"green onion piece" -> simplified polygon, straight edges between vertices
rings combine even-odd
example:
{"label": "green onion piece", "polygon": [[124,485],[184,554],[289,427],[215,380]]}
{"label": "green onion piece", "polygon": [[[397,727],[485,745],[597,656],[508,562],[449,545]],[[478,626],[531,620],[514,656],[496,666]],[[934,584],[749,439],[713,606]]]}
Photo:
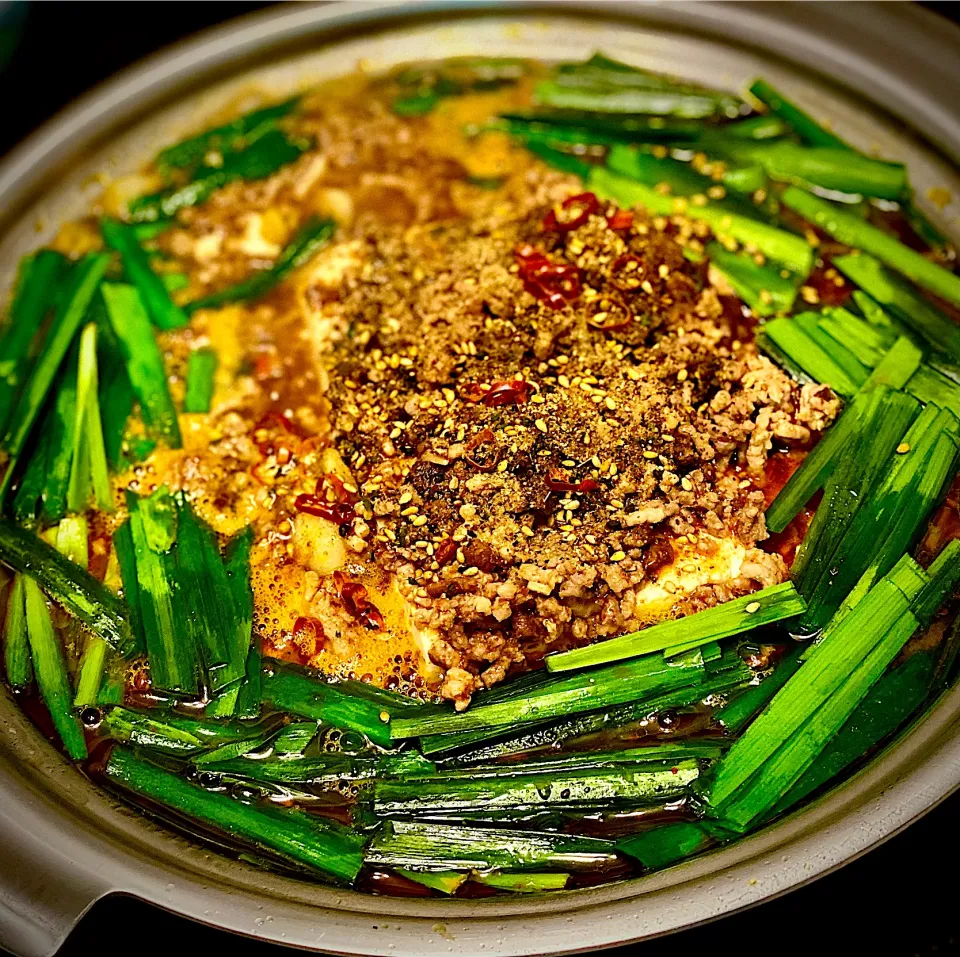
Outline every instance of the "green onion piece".
{"label": "green onion piece", "polygon": [[277,121],[288,115],[297,107],[301,98],[296,96],[281,102],[246,113],[226,124],[212,128],[182,141],[161,151],[156,158],[156,165],[162,170],[188,167],[202,162],[207,155],[213,152],[236,152],[247,147],[251,134],[257,135],[274,128]]}
{"label": "green onion piece", "polygon": [[297,757],[277,759],[268,759],[236,757],[209,765],[207,770],[229,777],[262,783],[292,785],[308,785],[312,787],[336,787],[344,783],[370,782],[380,771],[378,759],[363,755],[325,754],[314,758]]}
{"label": "green onion piece", "polygon": [[791,570],[800,592],[808,597],[820,576],[831,567],[834,552],[846,533],[850,523],[868,492],[889,467],[908,428],[918,413],[919,405],[911,396],[881,388],[866,394],[857,432],[845,449],[838,466],[825,485],[824,495],[801,545]]}
{"label": "green onion piece", "polygon": [[214,379],[218,361],[216,353],[210,349],[199,349],[191,352],[188,361],[183,411],[187,413],[209,413],[215,386]]}
{"label": "green onion piece", "polygon": [[821,325],[821,314],[809,311],[794,314],[793,320],[820,349],[831,357],[833,361],[842,371],[849,381],[860,389],[869,377],[870,367],[858,359],[855,353],[845,345],[839,343],[824,331]]}
{"label": "green onion piece", "polygon": [[169,492],[162,487],[149,498],[142,499],[128,491],[127,498],[139,586],[139,604],[150,665],[151,683],[157,690],[174,695],[196,696],[199,689],[199,649],[194,645],[192,632],[181,596],[173,547],[176,536],[176,510]]}
{"label": "green onion piece", "polygon": [[423,752],[448,761],[451,766],[466,766],[519,753],[543,750],[548,752],[584,735],[620,728],[629,723],[644,720],[664,709],[686,707],[713,695],[723,695],[746,685],[752,680],[753,673],[734,652],[736,665],[728,670],[724,670],[698,684],[682,687],[671,692],[651,698],[645,697],[634,703],[587,713],[577,713],[561,719],[525,723],[514,729],[499,727],[449,734],[426,735],[420,738],[420,747]]}
{"label": "green onion piece", "polygon": [[39,427],[39,433],[29,461],[20,480],[18,489],[12,505],[13,516],[19,524],[30,527],[37,523],[38,511],[48,474],[48,463],[51,453],[50,433],[55,422],[54,409],[49,409]]}
{"label": "green onion piece", "polygon": [[374,743],[388,748],[392,742],[390,724],[391,712],[376,702],[342,690],[345,683],[337,684],[329,683],[286,669],[277,667],[262,674],[261,681],[262,697],[276,709],[362,733]]}
{"label": "green onion piece", "polygon": [[873,369],[880,362],[894,341],[893,333],[885,334],[878,331],[868,323],[841,307],[826,307],[821,314],[819,327],[837,342],[839,346],[850,350],[863,365]]}
{"label": "green onion piece", "polygon": [[305,224],[287,247],[283,250],[273,266],[237,284],[218,291],[189,303],[186,308],[191,313],[199,309],[210,309],[234,302],[258,299],[267,293],[291,272],[307,263],[314,255],[330,241],[336,230],[336,222],[312,218]]}
{"label": "green onion piece", "polygon": [[0,340],[0,434],[4,433],[17,392],[29,366],[31,348],[48,312],[54,307],[58,288],[68,268],[68,263],[62,255],[52,250],[42,249],[22,259],[19,267],[17,284],[6,327]]}
{"label": "green onion piece", "polygon": [[87,750],[82,729],[72,710],[72,699],[62,647],[53,627],[51,616],[44,595],[36,581],[31,576],[24,576],[24,598],[31,657],[39,690],[56,730],[67,753],[74,760],[81,760],[87,757]]}
{"label": "green onion piece", "polygon": [[770,817],[774,817],[797,804],[855,762],[864,758],[882,741],[888,737],[913,713],[919,708],[927,697],[935,665],[934,656],[929,652],[916,652],[903,664],[887,673],[873,686],[847,721],[809,767],[772,810]]}
{"label": "green onion piece", "polygon": [[248,527],[233,538],[228,544],[225,555],[226,570],[233,616],[234,637],[231,652],[243,665],[244,675],[235,700],[226,708],[226,703],[219,709],[226,713],[231,712],[244,717],[251,717],[259,713],[261,701],[261,652],[258,639],[253,636],[253,622],[254,601],[250,580],[249,556],[253,540],[253,530]]}
{"label": "green onion piece", "polygon": [[427,777],[374,781],[374,812],[381,816],[478,812],[495,814],[499,809],[542,808],[553,806],[608,806],[620,803],[655,802],[680,798],[699,777],[699,766],[696,760],[682,760],[671,766],[652,767],[641,763],[622,764],[606,769],[583,768],[564,771],[551,768],[537,773],[508,767],[481,771],[476,767]]}
{"label": "green onion piece", "polygon": [[[69,286],[60,300],[40,354],[24,385],[17,403],[12,412],[1,444],[13,461],[22,450],[70,346],[77,332],[109,262],[107,255],[91,255],[80,261],[71,273]],[[6,490],[12,477],[15,463],[11,461],[0,485],[0,496]]]}
{"label": "green onion piece", "polygon": [[9,592],[4,629],[4,653],[5,669],[9,685],[16,690],[21,690],[31,683],[32,672],[25,605],[25,576],[18,574],[13,577]]}
{"label": "green onion piece", "polygon": [[267,849],[283,857],[340,880],[353,881],[363,864],[362,840],[345,829],[324,823],[302,812],[244,804],[225,795],[206,791],[144,760],[125,748],[116,747],[107,763],[106,774],[111,781],[176,813],[190,818],[250,844]]}
{"label": "green onion piece", "polygon": [[319,727],[316,722],[297,722],[287,726],[272,743],[272,749],[274,754],[285,756],[290,755],[301,755],[310,743],[315,739]]}
{"label": "green onion piece", "polygon": [[732,116],[737,108],[735,98],[708,92],[689,92],[637,87],[614,87],[604,85],[573,87],[554,81],[543,81],[535,87],[535,97],[538,103],[556,109],[593,111],[598,113],[637,114],[678,117],[684,119],[698,119],[721,115]]}
{"label": "green onion piece", "polygon": [[[956,358],[960,358],[960,328],[938,309],[887,270],[873,256],[862,254],[834,257],[832,264],[882,306],[893,312],[896,317],[933,346]],[[945,298],[950,298],[943,292],[933,288],[915,276],[911,276],[915,281]],[[887,264],[909,276],[909,272],[896,263]],[[960,287],[960,278],[941,270],[949,277]],[[935,269],[941,268],[921,257],[922,262]],[[881,259],[884,257],[876,250],[871,250]]]}
{"label": "green onion piece", "polygon": [[[835,357],[840,350],[831,351],[822,346],[810,336],[810,330],[793,317],[782,317],[765,322],[761,328],[764,339],[768,340],[781,350],[808,375],[815,381],[826,383],[841,396],[852,396],[857,392],[861,383],[851,378]],[[759,343],[764,348],[764,340]]]}
{"label": "green onion piece", "polygon": [[206,201],[213,193],[229,183],[239,179],[248,180],[264,179],[299,157],[309,145],[304,141],[290,139],[278,129],[268,130],[245,149],[223,155],[221,164],[214,166],[201,166],[194,171],[191,181],[184,186],[136,198],[127,205],[130,222],[137,223],[164,221],[173,217],[182,209],[198,205]]}
{"label": "green onion piece", "polygon": [[102,294],[94,304],[99,305],[98,326],[98,355],[97,359],[99,383],[98,400],[106,458],[111,468],[117,469],[122,459],[125,432],[128,420],[133,410],[134,394],[127,370],[126,358],[119,339],[114,331]]}
{"label": "green onion piece", "polygon": [[[859,504],[846,516],[842,533],[828,555],[822,543],[816,561],[797,563],[798,586],[808,594],[808,611],[797,627],[805,631],[817,630],[843,604],[851,608],[872,584],[893,568],[900,555],[912,548],[923,531],[926,521],[952,477],[960,440],[956,418],[951,413],[929,406],[922,410],[897,446],[902,451],[895,454],[881,478],[857,478],[858,470],[847,470],[848,488],[858,488]],[[841,490],[841,497],[850,493],[846,490]]]}
{"label": "green onion piece", "polygon": [[626,662],[570,676],[559,676],[524,698],[474,707],[456,715],[445,710],[432,710],[395,718],[391,723],[394,738],[401,738],[513,725],[523,722],[561,716],[637,700],[698,682],[703,677],[703,667],[669,663],[660,656],[646,656]]}
{"label": "green onion piece", "polygon": [[928,362],[924,362],[915,371],[906,384],[905,388],[907,392],[926,404],[932,404],[945,408],[960,408],[960,385],[941,373]]}
{"label": "green onion piece", "polygon": [[727,602],[683,618],[665,621],[642,630],[580,648],[547,656],[546,663],[551,672],[564,671],[607,663],[667,649],[669,654],[677,654],[706,643],[746,632],[760,626],[802,614],[806,606],[791,582],[786,582]]}
{"label": "green onion piece", "polygon": [[[124,269],[129,279],[140,295],[152,322],[161,330],[172,330],[186,325],[189,320],[185,312],[173,303],[161,279],[151,268],[146,254],[138,242],[131,226],[111,220],[103,220],[100,225],[106,244],[120,253]],[[114,321],[114,328],[120,338],[124,340],[124,333]]]}
{"label": "green onion piece", "polygon": [[915,629],[917,622],[901,589],[887,580],[879,582],[853,610],[830,627],[814,651],[718,764],[708,794],[711,813],[740,830],[778,801],[782,794],[793,784],[842,725]]}
{"label": "green onion piece", "polygon": [[89,706],[94,706],[100,703],[100,692],[107,660],[107,652],[110,648],[105,641],[97,636],[91,635],[87,639],[80,661],[73,705],[78,709]]}
{"label": "green onion piece", "polygon": [[882,384],[893,389],[904,389],[920,367],[923,359],[923,353],[907,336],[899,336],[877,364],[862,387],[862,391],[868,391]]}
{"label": "green onion piece", "polygon": [[[695,171],[689,164],[667,157],[661,158],[649,153],[617,143],[609,149],[607,156],[607,167],[615,173],[625,176],[649,187],[669,186],[671,195],[687,197],[697,195],[706,197],[709,190],[719,185],[716,181]],[[729,196],[713,202],[713,208],[757,219],[763,218],[757,205],[738,196]]]}
{"label": "green onion piece", "polygon": [[476,873],[470,878],[475,882],[504,891],[516,893],[543,893],[565,889],[570,875],[562,873],[538,873],[501,871],[492,873]]}
{"label": "green onion piece", "polygon": [[68,507],[67,500],[73,455],[74,439],[78,358],[78,349],[73,349],[66,360],[52,408],[44,425],[46,436],[45,478],[40,493],[40,517],[43,522],[51,523],[59,521],[66,515]]}
{"label": "green onion piece", "polygon": [[715,842],[713,837],[703,824],[690,822],[678,822],[658,827],[620,839],[617,843],[618,850],[640,861],[645,869],[651,871],[661,869],[702,851]]}
{"label": "green onion piece", "polygon": [[160,278],[164,286],[168,293],[172,293],[189,286],[189,278],[186,274],[177,272],[178,273],[164,273],[160,274]]}
{"label": "green onion piece", "polygon": [[129,611],[129,615],[136,653],[146,654],[146,642],[140,604],[140,591],[137,572],[136,557],[129,520],[115,530],[112,540],[113,548],[116,554],[122,585],[123,599]]}
{"label": "green onion piece", "polygon": [[422,871],[445,871],[456,868],[473,869],[554,867],[578,871],[612,863],[614,859],[614,845],[605,840],[549,833],[444,825],[431,822],[388,821],[379,829],[368,846],[365,857],[367,863]]}
{"label": "green onion piece", "polygon": [[41,539],[5,519],[0,518],[0,560],[17,571],[31,575],[49,596],[90,630],[104,637],[119,654],[125,656],[134,648],[134,642],[125,607],[121,601],[90,574],[70,561]]}
{"label": "green onion piece", "polygon": [[828,131],[805,112],[785,97],[763,79],[757,79],[749,87],[750,94],[766,106],[775,115],[779,117],[793,128],[804,142],[813,146],[837,149],[850,149],[845,142]]}
{"label": "green onion piece", "polygon": [[727,145],[724,153],[739,163],[759,163],[772,180],[807,187],[811,186],[847,194],[896,200],[908,189],[906,167],[900,163],[889,163],[860,155],[847,149],[803,146],[785,140],[771,143]]}
{"label": "green onion piece", "polygon": [[103,733],[114,740],[171,754],[192,752],[250,738],[256,729],[236,723],[187,718],[153,709],[143,711],[117,706],[106,709],[103,714]]}
{"label": "green onion piece", "polygon": [[575,146],[610,145],[615,143],[662,142],[696,140],[704,128],[701,123],[656,117],[616,117],[578,111],[547,111],[504,112],[495,122],[481,126],[481,131],[500,131],[522,139],[526,144],[537,143],[544,145],[566,144]]}
{"label": "green onion piece", "polygon": [[447,895],[452,895],[470,876],[466,873],[454,871],[438,872],[423,872],[413,871],[401,868],[395,868],[396,873],[405,878]]}
{"label": "green onion piece", "polygon": [[[806,276],[812,267],[813,257],[811,248],[804,238],[747,217],[734,214],[708,203],[702,206],[684,203],[680,200],[662,195],[651,188],[601,168],[594,168],[589,175],[588,184],[598,196],[615,201],[626,208],[639,204],[655,215],[682,215],[687,218],[706,222],[716,236],[726,236],[746,245],[750,245],[796,274]],[[678,202],[682,204],[682,210],[677,206]]]}
{"label": "green onion piece", "polygon": [[578,176],[581,180],[586,180],[593,165],[588,163],[574,155],[557,149],[547,144],[537,142],[529,139],[525,144],[526,148],[537,156],[548,165],[563,172]]}
{"label": "green onion piece", "polygon": [[84,328],[80,338],[76,405],[74,425],[74,444],[70,477],[67,493],[68,508],[73,512],[82,511],[87,507],[92,486],[97,507],[104,511],[114,511],[113,492],[109,476],[97,395],[98,386],[96,353],[97,325],[91,322]]}
{"label": "green onion piece", "polygon": [[140,404],[145,426],[151,435],[166,442],[173,449],[181,446],[181,438],[176,410],[170,395],[162,355],[154,337],[141,296],[133,285],[104,283],[103,296],[112,327],[118,338],[127,364],[127,372],[134,392]]}
{"label": "green onion piece", "polygon": [[757,265],[752,256],[730,252],[714,241],[707,246],[706,252],[711,264],[722,274],[738,297],[749,306],[756,315],[763,317],[789,312],[792,308],[797,294],[797,283],[793,277],[783,277],[779,271],[771,267]]}
{"label": "green onion piece", "polygon": [[[786,189],[780,198],[783,204],[826,232],[840,242],[874,256],[886,265],[904,275],[915,283],[955,305],[960,305],[960,277],[943,268],[866,221],[796,187],[791,186]],[[960,348],[955,341],[950,350],[952,354],[960,356]],[[960,339],[960,328],[954,327],[956,338]]]}
{"label": "green onion piece", "polygon": [[937,611],[955,590],[960,582],[960,539],[953,539],[943,549],[927,571],[930,580],[914,602],[913,611],[921,625],[926,625],[933,618]]}

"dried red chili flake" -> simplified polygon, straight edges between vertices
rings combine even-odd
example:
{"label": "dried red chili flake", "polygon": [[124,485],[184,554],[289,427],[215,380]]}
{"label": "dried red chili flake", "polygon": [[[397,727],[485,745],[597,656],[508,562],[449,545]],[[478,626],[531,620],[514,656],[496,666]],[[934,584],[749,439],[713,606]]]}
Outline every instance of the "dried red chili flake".
{"label": "dried red chili flake", "polygon": [[562,492],[573,492],[584,493],[598,490],[600,486],[598,482],[592,478],[586,478],[577,483],[570,482],[565,472],[560,469],[551,469],[546,476],[545,483],[551,491]]}
{"label": "dried red chili flake", "polygon": [[456,556],[457,546],[452,538],[445,538],[437,547],[435,551],[434,558],[440,566],[446,565]]}
{"label": "dried red chili flake", "polygon": [[302,439],[302,433],[294,423],[285,415],[275,410],[268,410],[261,417],[254,426],[253,433],[259,452],[266,457],[277,454],[283,449],[287,449],[287,454],[291,456],[289,435],[297,440]]}
{"label": "dried red chili flake", "polygon": [[563,308],[566,302],[574,300],[580,295],[581,289],[580,270],[572,264],[554,263],[540,250],[528,243],[515,249],[514,254],[520,267],[519,273],[526,291],[542,302],[555,309]]}
{"label": "dried red chili flake", "polygon": [[338,571],[333,574],[334,581],[337,588],[338,595],[348,612],[367,628],[373,630],[383,629],[385,622],[383,615],[369,599],[367,589],[360,583],[346,581],[344,575]]}
{"label": "dried red chili flake", "polygon": [[633,225],[634,217],[633,211],[616,209],[614,208],[607,212],[607,224],[610,229],[617,231],[629,229]]}
{"label": "dried red chili flake", "polygon": [[588,325],[601,331],[617,331],[625,328],[632,322],[634,315],[624,302],[618,298],[607,295],[601,295],[589,301],[584,307]]}
{"label": "dried red chili flake", "polygon": [[495,470],[500,457],[500,449],[494,434],[490,429],[483,429],[474,436],[466,446],[464,457],[467,462],[481,472],[489,472]]}
{"label": "dried red chili flake", "polygon": [[543,222],[543,230],[553,232],[569,232],[584,224],[592,213],[598,209],[600,204],[595,194],[586,192],[569,197],[557,208],[551,209],[547,214]]}
{"label": "dried red chili flake", "polygon": [[551,290],[532,280],[526,280],[524,283],[525,290],[537,299],[553,309],[558,310],[564,308],[567,304],[567,299],[562,292]]}
{"label": "dried red chili flake", "polygon": [[328,473],[317,481],[315,492],[298,495],[295,501],[295,507],[299,511],[324,518],[339,525],[351,521],[355,515],[355,505],[359,498],[357,494],[347,490],[342,480],[336,474]]}
{"label": "dried red chili flake", "polygon": [[326,635],[322,624],[317,618],[300,616],[296,619],[292,633],[293,642],[301,649],[313,649],[308,655],[324,649],[326,642]]}
{"label": "dried red chili flake", "polygon": [[625,293],[634,293],[640,290],[645,276],[646,268],[642,260],[637,255],[627,254],[618,258],[611,267],[610,280],[616,288]]}

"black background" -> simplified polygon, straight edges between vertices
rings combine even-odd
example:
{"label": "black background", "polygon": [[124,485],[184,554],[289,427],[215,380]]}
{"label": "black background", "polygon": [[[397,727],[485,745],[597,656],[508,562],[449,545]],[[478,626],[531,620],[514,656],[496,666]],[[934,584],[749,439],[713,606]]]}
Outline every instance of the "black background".
{"label": "black background", "polygon": [[[777,956],[796,953],[889,955],[896,957],[960,953],[960,920],[958,916],[957,863],[960,858],[960,795],[956,795],[901,835],[838,872],[784,898],[702,928],[637,946],[608,951],[611,956],[637,952],[643,957],[692,953],[717,954],[764,952]],[[79,94],[147,54],[209,26],[266,6],[260,3],[152,3],[17,3],[13,18],[20,19],[20,33],[11,60],[0,69],[4,96],[0,102],[0,155]],[[59,953],[64,957],[129,951],[134,956],[174,951],[190,956],[229,949],[230,957],[277,957],[291,951],[277,946],[234,938],[129,899],[115,898],[98,903],[78,926]],[[925,4],[943,15],[957,20],[949,4]]]}

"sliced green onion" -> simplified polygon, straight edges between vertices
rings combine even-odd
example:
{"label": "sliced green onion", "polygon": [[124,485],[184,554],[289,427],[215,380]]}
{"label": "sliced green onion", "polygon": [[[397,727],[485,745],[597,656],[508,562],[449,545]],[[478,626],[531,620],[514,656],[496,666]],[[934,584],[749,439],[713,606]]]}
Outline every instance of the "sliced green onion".
{"label": "sliced green onion", "polygon": [[805,143],[818,147],[837,149],[849,149],[845,143],[814,120],[804,111],[785,97],[763,79],[757,79],[749,87],[750,94],[766,106],[775,115],[790,125]]}
{"label": "sliced green onion", "polygon": [[501,829],[479,828],[438,824],[431,822],[386,821],[374,836],[367,849],[365,857],[367,863],[425,871],[445,871],[457,868],[472,869],[556,867],[571,870],[584,870],[611,863],[614,859],[614,845],[605,840],[531,831],[506,832]]}
{"label": "sliced green onion", "polygon": [[305,264],[322,248],[326,246],[336,231],[336,223],[331,220],[322,220],[313,218],[306,223],[269,269],[257,273],[248,279],[189,303],[186,308],[191,313],[199,309],[213,309],[232,302],[254,300],[263,296],[284,279],[289,273]]}
{"label": "sliced green onion", "polygon": [[5,669],[9,685],[16,690],[21,690],[31,683],[32,672],[25,605],[25,575],[17,574],[13,578],[10,586],[7,605],[4,632],[4,653]]}
{"label": "sliced green onion", "polygon": [[589,173],[588,184],[598,196],[615,201],[626,208],[639,204],[655,215],[680,215],[690,219],[706,222],[716,236],[727,236],[747,246],[752,247],[800,276],[806,276],[810,271],[813,261],[812,249],[804,238],[747,217],[734,214],[710,204],[697,205],[663,195],[644,185],[601,168],[595,168]]}
{"label": "sliced green onion", "polygon": [[828,307],[823,310],[819,323],[820,328],[836,341],[839,346],[850,350],[863,365],[872,368],[879,364],[894,341],[893,334],[885,334],[878,331],[868,323],[841,307]]}
{"label": "sliced green onion", "polygon": [[[895,276],[888,272],[879,261],[871,256],[862,253],[858,255],[837,256],[832,261],[833,265],[881,305],[889,310],[913,331],[937,348],[956,358],[960,358],[960,328],[945,315]],[[933,264],[921,257],[922,261],[933,268]],[[959,286],[960,277],[953,277]],[[892,263],[894,269],[900,268],[897,264]]]}
{"label": "sliced green onion", "polygon": [[[938,265],[866,221],[796,187],[790,186],[784,192],[780,199],[786,206],[826,232],[841,243],[870,254],[922,287],[955,305],[960,305],[960,277]],[[954,345],[950,351],[960,356],[960,347]],[[960,328],[954,327],[956,337],[960,339]]]}
{"label": "sliced green onion", "polygon": [[343,828],[322,822],[304,812],[244,804],[225,795],[204,790],[140,758],[126,748],[116,747],[110,757],[104,772],[111,781],[179,815],[183,815],[255,846],[265,848],[289,860],[344,881],[354,881],[363,863],[362,839]]}
{"label": "sliced green onion", "polygon": [[143,301],[136,288],[125,284],[104,283],[103,295],[110,321],[119,340],[127,365],[127,372],[134,392],[139,400],[144,423],[150,433],[165,442],[173,449],[181,446],[181,437],[176,410],[170,395],[162,355],[154,337]]}
{"label": "sliced green onion", "polygon": [[[469,877],[468,873],[454,871],[438,872],[423,872],[413,871],[402,868],[395,868],[396,873],[405,878],[447,895],[452,895]],[[564,875],[564,883],[566,880],[566,875]]]}
{"label": "sliced green onion", "polygon": [[677,654],[706,643],[752,630],[757,627],[802,614],[806,606],[791,582],[786,582],[718,605],[682,618],[665,621],[647,628],[581,648],[547,656],[547,668],[553,672],[571,670],[631,658],[653,652],[667,650],[667,654]]}
{"label": "sliced green onion", "polygon": [[646,870],[658,870],[700,852],[715,843],[715,839],[703,824],[690,822],[678,822],[658,827],[620,839],[617,843],[618,850],[640,861]]}
{"label": "sliced green onion", "polygon": [[765,265],[760,267],[750,255],[730,252],[714,241],[707,246],[706,252],[712,266],[720,272],[738,297],[749,306],[756,315],[763,317],[791,311],[796,297],[798,284],[794,278],[781,275],[780,271]]}
{"label": "sliced green onion", "polygon": [[927,570],[930,581],[915,601],[913,610],[921,625],[926,625],[955,590],[960,582],[960,539],[952,539],[943,549]]}
{"label": "sliced green onion", "polygon": [[[173,303],[168,292],[159,276],[153,272],[146,254],[140,245],[131,226],[111,220],[103,220],[100,225],[106,244],[120,253],[124,269],[129,279],[138,292],[154,325],[161,330],[172,330],[186,325],[189,320],[185,312]],[[114,321],[114,328],[120,338],[124,340],[124,332]]]}
{"label": "sliced green onion", "polygon": [[476,873],[470,878],[475,882],[503,891],[515,893],[543,893],[564,889],[569,879],[569,875],[562,873],[538,873],[501,871],[490,873]]}
{"label": "sliced green onion", "polygon": [[135,647],[125,607],[122,602],[90,574],[70,561],[41,539],[5,519],[0,518],[0,560],[16,570],[31,575],[49,596],[94,633],[102,636],[122,655],[128,654]]}
{"label": "sliced green onion", "polygon": [[188,361],[183,411],[187,413],[209,413],[215,386],[214,379],[218,362],[216,353],[210,349],[199,349],[191,352]]}
{"label": "sliced green onion", "polygon": [[31,658],[39,690],[55,728],[68,755],[75,760],[86,759],[87,751],[83,731],[72,709],[72,697],[61,643],[55,633],[49,609],[44,595],[36,581],[28,575],[24,577],[24,598]]}

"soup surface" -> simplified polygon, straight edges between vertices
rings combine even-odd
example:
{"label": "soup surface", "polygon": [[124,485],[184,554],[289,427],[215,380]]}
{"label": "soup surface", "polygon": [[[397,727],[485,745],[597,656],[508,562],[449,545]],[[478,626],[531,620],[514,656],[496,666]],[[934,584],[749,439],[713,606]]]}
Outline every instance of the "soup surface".
{"label": "soup surface", "polygon": [[385,893],[464,896],[571,889],[664,866],[761,825],[815,792],[878,746],[950,679],[959,635],[945,610],[960,570],[956,474],[960,441],[960,289],[952,249],[915,207],[904,167],[859,154],[759,80],[746,99],[656,76],[599,55],[576,65],[476,59],[413,64],[385,75],[347,75],[281,103],[237,103],[140,171],[107,184],[96,208],[23,263],[0,352],[5,466],[0,558],[10,567],[4,648],[8,682],[38,722],[96,779],[204,837],[229,840],[258,861]]}

